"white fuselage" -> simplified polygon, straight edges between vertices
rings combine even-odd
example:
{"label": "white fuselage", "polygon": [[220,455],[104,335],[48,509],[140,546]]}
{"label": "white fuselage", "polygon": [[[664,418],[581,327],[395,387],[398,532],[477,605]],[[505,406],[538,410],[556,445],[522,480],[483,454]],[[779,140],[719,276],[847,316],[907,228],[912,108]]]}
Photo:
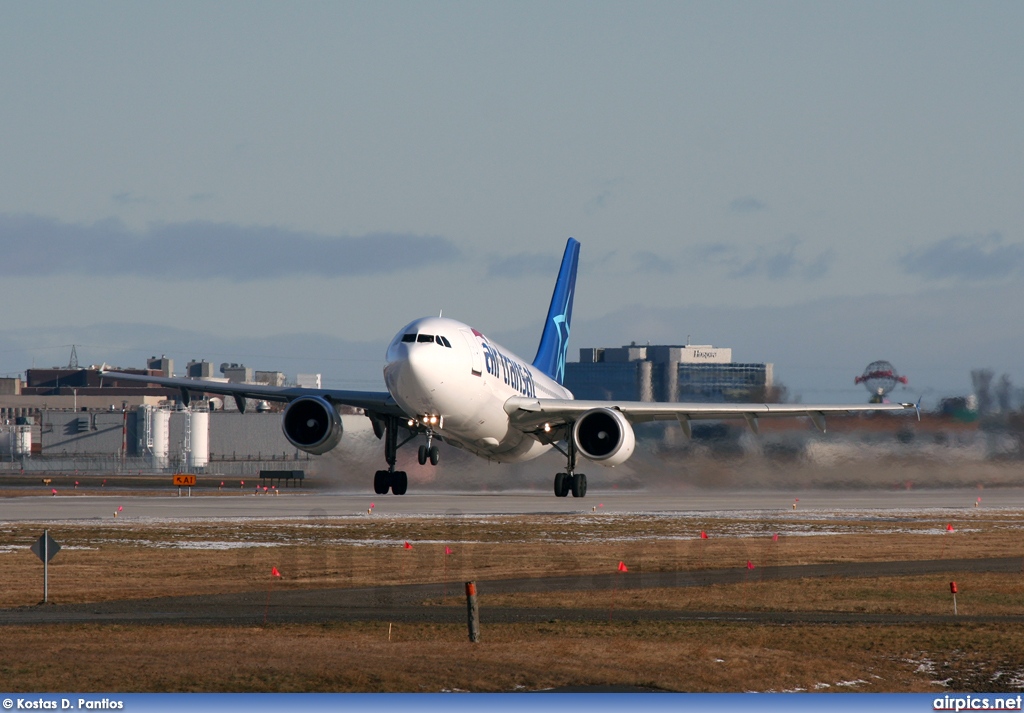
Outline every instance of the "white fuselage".
{"label": "white fuselage", "polygon": [[428,422],[436,416],[435,432],[446,441],[458,445],[479,456],[499,462],[518,462],[536,458],[551,447],[511,426],[504,405],[511,396],[571,399],[573,394],[520,358],[465,324],[451,319],[438,317],[417,319],[399,332],[388,346],[384,376],[388,391],[409,417]]}

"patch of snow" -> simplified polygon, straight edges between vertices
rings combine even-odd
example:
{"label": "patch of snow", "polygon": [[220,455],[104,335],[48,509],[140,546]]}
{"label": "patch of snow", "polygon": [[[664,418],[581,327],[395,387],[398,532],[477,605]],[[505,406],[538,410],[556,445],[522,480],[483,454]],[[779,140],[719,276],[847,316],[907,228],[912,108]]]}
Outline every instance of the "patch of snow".
{"label": "patch of snow", "polygon": [[283,546],[284,543],[262,542],[237,542],[215,541],[182,541],[178,542],[171,542],[155,543],[151,546],[157,548],[195,550],[223,550],[244,549],[258,547],[267,547],[267,548]]}

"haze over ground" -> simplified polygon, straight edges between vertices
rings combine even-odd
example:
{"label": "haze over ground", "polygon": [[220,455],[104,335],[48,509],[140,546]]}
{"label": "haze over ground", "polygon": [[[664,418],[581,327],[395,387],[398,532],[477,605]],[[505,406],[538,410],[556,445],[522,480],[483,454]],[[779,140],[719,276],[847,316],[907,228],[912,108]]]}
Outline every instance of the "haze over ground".
{"label": "haze over ground", "polygon": [[1024,49],[1018,40],[1024,9],[1019,3],[698,3],[332,4],[116,3],[5,6],[1,9],[0,144],[0,272],[9,301],[0,320],[0,375],[65,363],[73,343],[81,361],[139,366],[150,355],[242,362],[259,369],[323,372],[327,387],[379,388],[384,345],[404,323],[443,309],[529,359],[534,351],[562,246],[570,234],[583,243],[571,348],[689,341],[732,347],[736,361],[773,361],[777,378],[805,401],[863,401],[868,395],[851,381],[870,361],[887,358],[911,379],[907,400],[969,393],[971,368],[988,367],[1022,382],[1018,356],[1024,349],[1018,306],[1024,299],[1024,126]]}

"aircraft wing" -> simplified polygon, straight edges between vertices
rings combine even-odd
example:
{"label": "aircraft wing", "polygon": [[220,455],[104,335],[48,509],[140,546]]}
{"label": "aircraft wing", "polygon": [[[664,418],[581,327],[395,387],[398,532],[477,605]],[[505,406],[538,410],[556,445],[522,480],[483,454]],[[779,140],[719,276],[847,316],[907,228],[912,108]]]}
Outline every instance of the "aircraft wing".
{"label": "aircraft wing", "polygon": [[336,404],[360,408],[379,415],[405,415],[388,392],[379,392],[281,387],[259,384],[242,384],[177,377],[162,377],[103,370],[100,377],[119,382],[130,381],[156,385],[180,390],[185,404],[189,402],[193,393],[210,393],[235,397],[240,409],[244,411],[244,399],[251,399],[282,402],[290,402],[301,397],[314,396],[326,399]]}
{"label": "aircraft wing", "polygon": [[909,403],[889,404],[856,404],[836,405],[727,403],[632,402],[619,402],[587,400],[542,399],[516,396],[506,400],[504,407],[512,425],[525,432],[540,432],[546,425],[552,428],[571,424],[584,413],[596,408],[607,408],[621,412],[631,423],[647,422],[657,420],[678,420],[687,435],[691,433],[689,421],[697,420],[745,419],[753,430],[757,432],[757,419],[764,417],[809,417],[819,430],[825,431],[825,415],[858,412],[896,411],[917,410],[917,405]]}

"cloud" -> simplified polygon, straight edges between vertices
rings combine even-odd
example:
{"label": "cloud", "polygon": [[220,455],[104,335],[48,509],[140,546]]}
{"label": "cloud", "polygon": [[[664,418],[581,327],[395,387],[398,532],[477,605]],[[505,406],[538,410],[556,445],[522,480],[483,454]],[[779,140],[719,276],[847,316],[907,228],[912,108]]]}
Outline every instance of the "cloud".
{"label": "cloud", "polygon": [[[520,279],[525,277],[536,276],[552,279],[558,274],[562,253],[522,253],[506,256],[493,255],[488,259],[486,275],[492,278]],[[587,258],[579,263],[578,270],[583,274],[590,274],[609,269],[616,273],[620,272],[631,263],[635,272],[673,273],[676,268],[675,262],[649,251],[638,251],[628,254],[617,251],[587,253]]]}
{"label": "cloud", "polygon": [[929,246],[903,254],[898,260],[905,273],[918,275],[933,280],[952,278],[964,280],[983,280],[1003,278],[1021,271],[1024,266],[1024,243],[1004,243],[1001,234],[993,233],[985,236],[953,236],[937,241]]}
{"label": "cloud", "polygon": [[823,277],[830,268],[834,255],[831,249],[810,257],[801,256],[802,241],[792,237],[778,243],[758,246],[752,250],[744,250],[732,243],[713,243],[697,246],[693,253],[695,261],[723,269],[728,277],[736,279],[760,277],[775,281],[791,279],[813,280]]}
{"label": "cloud", "polygon": [[600,185],[598,193],[585,205],[585,213],[591,215],[609,205],[613,199],[617,188],[624,182],[622,178],[616,178],[604,181]]}
{"label": "cloud", "polygon": [[224,278],[238,282],[300,275],[326,277],[385,274],[457,258],[460,252],[446,237],[377,233],[360,236],[326,236],[276,227],[247,226],[199,221],[153,225],[141,233],[129,231],[121,221],[112,218],[89,225],[64,223],[40,216],[0,214],[0,249],[6,258],[0,262],[0,276],[44,276],[74,274],[106,276],[137,276],[174,279]]}
{"label": "cloud", "polygon": [[676,265],[675,261],[650,251],[638,251],[632,254],[632,259],[639,272],[649,273],[670,274],[676,272]]}
{"label": "cloud", "polygon": [[505,257],[495,256],[490,259],[487,269],[487,277],[499,277],[515,279],[526,276],[540,274],[548,276],[556,275],[560,262],[559,256],[552,254],[530,253],[521,253]]}
{"label": "cloud", "polygon": [[728,209],[730,213],[739,214],[747,214],[759,212],[767,210],[767,206],[757,199],[751,196],[744,196],[735,199],[729,203]]}
{"label": "cloud", "polygon": [[148,199],[144,197],[136,195],[128,191],[122,191],[110,197],[112,201],[122,206],[126,206],[134,204],[143,204],[150,203]]}

